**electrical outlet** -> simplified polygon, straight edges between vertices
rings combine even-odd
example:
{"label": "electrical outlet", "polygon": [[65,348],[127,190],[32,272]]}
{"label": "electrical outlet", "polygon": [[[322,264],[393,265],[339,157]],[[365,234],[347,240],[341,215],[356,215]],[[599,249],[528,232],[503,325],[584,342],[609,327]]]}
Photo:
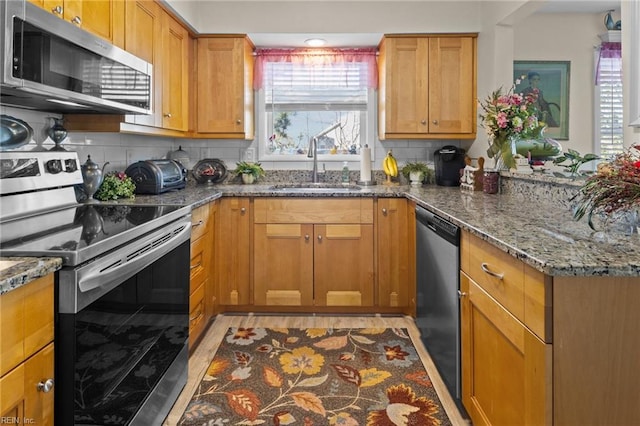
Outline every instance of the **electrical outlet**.
{"label": "electrical outlet", "polygon": [[254,148],[247,148],[244,152],[244,161],[249,162],[254,162],[255,160],[255,152]]}

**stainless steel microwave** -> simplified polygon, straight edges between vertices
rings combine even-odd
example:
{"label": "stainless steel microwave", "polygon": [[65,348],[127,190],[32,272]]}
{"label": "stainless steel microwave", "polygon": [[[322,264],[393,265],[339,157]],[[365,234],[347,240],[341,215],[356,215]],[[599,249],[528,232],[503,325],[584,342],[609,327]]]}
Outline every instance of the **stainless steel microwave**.
{"label": "stainless steel microwave", "polygon": [[25,0],[9,0],[0,2],[0,16],[3,28],[1,64],[0,103],[4,105],[64,113],[150,114],[152,110],[152,65],[141,59]]}

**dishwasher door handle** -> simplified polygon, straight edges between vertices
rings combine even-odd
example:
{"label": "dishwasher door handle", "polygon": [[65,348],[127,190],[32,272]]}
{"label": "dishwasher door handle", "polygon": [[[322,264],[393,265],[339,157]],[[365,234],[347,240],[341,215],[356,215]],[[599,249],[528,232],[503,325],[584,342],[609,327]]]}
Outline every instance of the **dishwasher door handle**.
{"label": "dishwasher door handle", "polygon": [[488,264],[485,262],[484,261],[481,265],[481,269],[486,273],[490,275],[499,279],[499,280],[503,280],[504,276],[504,273],[497,273],[492,271],[488,268]]}

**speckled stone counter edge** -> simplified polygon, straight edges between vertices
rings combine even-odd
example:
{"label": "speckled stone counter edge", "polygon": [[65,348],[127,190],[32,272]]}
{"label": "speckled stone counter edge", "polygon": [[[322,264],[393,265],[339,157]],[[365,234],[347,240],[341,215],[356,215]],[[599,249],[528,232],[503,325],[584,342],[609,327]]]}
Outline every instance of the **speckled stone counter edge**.
{"label": "speckled stone counter edge", "polygon": [[20,263],[0,271],[0,295],[1,295],[30,282],[36,279],[47,275],[58,270],[62,267],[62,258],[36,257],[2,257],[3,260],[19,261]]}

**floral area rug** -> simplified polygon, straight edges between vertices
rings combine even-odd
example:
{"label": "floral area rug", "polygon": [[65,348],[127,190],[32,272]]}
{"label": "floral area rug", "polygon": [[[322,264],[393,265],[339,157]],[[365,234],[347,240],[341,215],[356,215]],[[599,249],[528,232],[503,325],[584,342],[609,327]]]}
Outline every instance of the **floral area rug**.
{"label": "floral area rug", "polygon": [[451,425],[406,329],[328,329],[230,328],[178,425],[303,425],[367,425],[376,426],[409,425]]}

